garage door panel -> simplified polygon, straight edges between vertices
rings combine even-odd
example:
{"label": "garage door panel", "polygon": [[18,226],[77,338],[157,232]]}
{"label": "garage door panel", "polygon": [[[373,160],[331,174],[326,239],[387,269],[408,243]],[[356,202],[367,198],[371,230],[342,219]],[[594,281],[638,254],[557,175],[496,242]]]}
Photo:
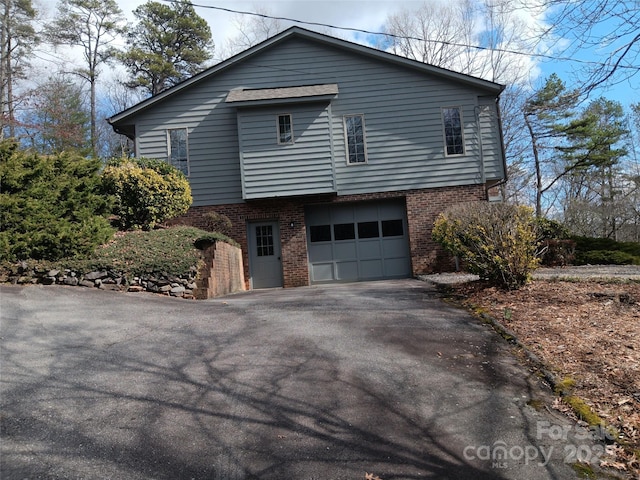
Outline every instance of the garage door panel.
{"label": "garage door panel", "polygon": [[333,257],[336,261],[347,260],[357,260],[357,248],[355,242],[335,242],[333,250]]}
{"label": "garage door panel", "polygon": [[402,237],[396,237],[392,238],[382,239],[382,254],[384,258],[388,258],[401,257],[406,258],[406,238]]}
{"label": "garage door panel", "polygon": [[306,216],[307,224],[310,225],[314,225],[331,224],[331,210],[329,206],[317,206],[307,212]]}
{"label": "garage door panel", "polygon": [[327,281],[331,281],[335,280],[333,273],[333,262],[328,263],[319,263],[313,264],[311,270],[311,274],[313,281],[320,282]]}
{"label": "garage door panel", "polygon": [[381,250],[380,241],[378,239],[371,241],[359,241],[359,258],[362,260],[375,259],[379,259],[381,256]]}
{"label": "garage door panel", "polygon": [[409,262],[407,258],[397,258],[395,259],[385,259],[384,261],[385,273],[387,277],[406,277],[410,268]]}
{"label": "garage door panel", "polygon": [[345,261],[343,262],[336,262],[335,266],[336,268],[336,280],[345,281],[355,281],[359,280],[358,275],[358,261],[353,261],[349,262]]}
{"label": "garage door panel", "polygon": [[354,216],[354,211],[352,205],[347,207],[343,207],[337,208],[332,212],[332,223],[336,224],[345,223],[353,223],[355,219]]}
{"label": "garage door panel", "polygon": [[379,204],[379,220],[390,220],[404,217],[404,207],[400,204],[394,203],[389,204]]}
{"label": "garage door panel", "polygon": [[368,205],[366,204],[362,204],[355,207],[356,220],[357,222],[376,221],[378,220],[378,204],[372,204]]}
{"label": "garage door panel", "polygon": [[333,259],[333,253],[332,245],[324,243],[322,244],[312,243],[309,249],[309,256],[310,262],[314,264],[318,262],[331,262]]}
{"label": "garage door panel", "polygon": [[379,279],[384,277],[383,268],[383,263],[381,259],[373,259],[371,260],[364,260],[360,262],[360,279]]}

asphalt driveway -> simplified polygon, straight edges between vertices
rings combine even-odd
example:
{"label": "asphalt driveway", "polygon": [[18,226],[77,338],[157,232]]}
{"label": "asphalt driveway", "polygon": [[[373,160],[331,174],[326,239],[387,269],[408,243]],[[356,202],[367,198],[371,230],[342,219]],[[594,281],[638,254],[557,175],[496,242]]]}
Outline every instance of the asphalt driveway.
{"label": "asphalt driveway", "polygon": [[471,317],[441,301],[432,286],[414,279],[250,292],[216,300],[196,302],[144,294],[126,294],[68,287],[1,287],[1,479],[45,478],[120,479],[364,479],[366,472],[388,479],[553,479],[576,478],[570,464],[578,458],[596,460],[602,448],[562,417],[528,406],[548,396],[536,377],[518,363],[506,342]]}

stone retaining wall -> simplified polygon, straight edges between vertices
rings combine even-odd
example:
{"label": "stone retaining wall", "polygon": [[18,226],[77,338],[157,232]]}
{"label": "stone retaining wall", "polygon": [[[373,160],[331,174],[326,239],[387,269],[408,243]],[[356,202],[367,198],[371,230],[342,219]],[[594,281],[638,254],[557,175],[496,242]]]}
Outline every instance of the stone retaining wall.
{"label": "stone retaining wall", "polygon": [[145,291],[189,299],[205,299],[224,295],[245,289],[241,249],[225,242],[216,242],[203,249],[204,264],[199,270],[195,265],[188,273],[176,276],[165,273],[143,275],[128,278],[120,272],[107,269],[84,272],[68,269],[46,269],[30,266],[24,261],[17,265],[12,272],[0,274],[0,281],[15,284],[33,284],[77,286],[107,290],[135,292]]}

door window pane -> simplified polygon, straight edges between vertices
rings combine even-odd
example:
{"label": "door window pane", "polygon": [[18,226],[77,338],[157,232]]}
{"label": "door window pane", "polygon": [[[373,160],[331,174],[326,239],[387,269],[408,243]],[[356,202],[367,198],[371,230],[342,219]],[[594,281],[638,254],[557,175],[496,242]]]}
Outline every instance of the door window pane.
{"label": "door window pane", "polygon": [[310,242],[316,242],[331,241],[331,230],[330,225],[322,225],[318,226],[310,226]]}
{"label": "door window pane", "polygon": [[379,237],[379,233],[378,222],[374,221],[375,222],[362,222],[358,223],[358,238],[361,239],[370,238],[374,238]]}
{"label": "door window pane", "polygon": [[383,237],[400,236],[404,235],[403,228],[403,222],[400,218],[399,220],[386,220],[382,221],[382,231]]}
{"label": "door window pane", "polygon": [[352,223],[347,223],[345,224],[336,224],[332,227],[334,227],[334,238],[337,242],[337,240],[350,240],[355,239],[355,225]]}
{"label": "door window pane", "polygon": [[270,256],[274,255],[274,248],[273,227],[270,225],[264,225],[262,226],[256,226],[256,236],[257,256]]}

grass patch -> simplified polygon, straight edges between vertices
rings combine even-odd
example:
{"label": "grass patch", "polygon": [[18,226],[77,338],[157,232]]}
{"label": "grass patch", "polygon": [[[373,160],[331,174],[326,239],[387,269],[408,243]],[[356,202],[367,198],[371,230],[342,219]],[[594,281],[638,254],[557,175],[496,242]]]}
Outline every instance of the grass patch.
{"label": "grass patch", "polygon": [[576,383],[575,379],[568,377],[566,377],[561,380],[555,385],[555,390],[557,394],[567,394],[575,387]]}
{"label": "grass patch", "polygon": [[591,426],[603,425],[604,421],[596,414],[593,411],[582,399],[573,395],[569,395],[564,398],[565,402],[570,405],[576,415],[582,420],[586,422]]}
{"label": "grass patch", "polygon": [[590,465],[583,463],[573,463],[572,466],[573,470],[575,471],[579,478],[593,479],[597,478],[596,473]]}

